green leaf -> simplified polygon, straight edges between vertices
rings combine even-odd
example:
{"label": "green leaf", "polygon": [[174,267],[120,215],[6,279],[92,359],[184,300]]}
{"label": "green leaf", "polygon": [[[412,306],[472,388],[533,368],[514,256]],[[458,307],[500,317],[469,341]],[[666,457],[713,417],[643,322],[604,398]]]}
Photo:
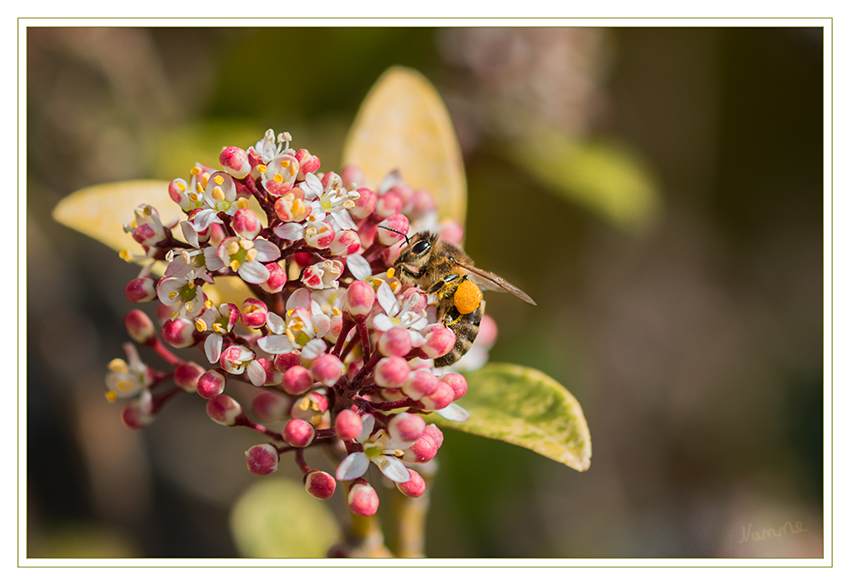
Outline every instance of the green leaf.
{"label": "green leaf", "polygon": [[339,540],[338,524],[326,505],[308,494],[300,483],[286,478],[280,479],[263,478],[256,481],[239,499],[232,510],[230,518],[231,532],[240,555],[249,558],[311,558],[326,557],[329,548]]}
{"label": "green leaf", "polygon": [[402,67],[392,67],[383,74],[367,95],[349,132],[343,152],[343,163],[358,165],[368,180],[368,187],[375,189],[389,172],[398,169],[406,183],[416,189],[425,189],[431,193],[438,207],[440,219],[452,219],[464,225],[466,210],[466,182],[461,152],[450,116],[437,90],[423,75],[414,70]]}
{"label": "green leaf", "polygon": [[468,421],[460,423],[448,421],[436,415],[429,415],[429,421],[450,428],[524,447],[579,471],[589,469],[591,454],[591,440],[587,424],[578,401],[554,379],[534,369],[516,365],[495,363],[465,375],[468,385],[468,392],[458,403],[472,414]]}
{"label": "green leaf", "polygon": [[557,194],[594,212],[627,231],[638,231],[649,225],[659,212],[661,204],[658,185],[651,172],[635,153],[621,143],[611,140],[599,140],[588,142],[578,142],[567,136],[551,131],[538,132],[523,148],[516,149],[515,153],[528,171]]}

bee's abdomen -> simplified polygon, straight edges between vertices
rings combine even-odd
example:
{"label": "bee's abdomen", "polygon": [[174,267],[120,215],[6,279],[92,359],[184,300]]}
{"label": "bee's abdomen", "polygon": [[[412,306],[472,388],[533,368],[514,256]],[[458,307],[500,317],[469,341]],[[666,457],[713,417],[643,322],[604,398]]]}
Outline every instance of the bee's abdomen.
{"label": "bee's abdomen", "polygon": [[450,352],[445,355],[435,359],[435,367],[444,367],[455,363],[464,355],[468,352],[478,334],[481,320],[484,312],[484,304],[483,300],[479,307],[474,311],[466,315],[455,314],[457,310],[454,308],[448,312],[443,320],[445,322],[450,322],[459,317],[449,328],[455,333],[456,339],[455,343]]}

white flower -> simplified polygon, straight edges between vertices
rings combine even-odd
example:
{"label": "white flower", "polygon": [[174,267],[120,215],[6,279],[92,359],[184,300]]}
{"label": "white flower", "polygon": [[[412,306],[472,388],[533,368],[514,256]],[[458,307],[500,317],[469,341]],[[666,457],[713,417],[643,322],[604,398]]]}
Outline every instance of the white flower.
{"label": "white flower", "polygon": [[149,388],[152,382],[152,377],[149,369],[141,360],[135,346],[131,343],[126,343],[122,345],[128,361],[117,358],[112,360],[108,366],[109,372],[106,376],[106,384],[108,389],[107,398],[111,401],[118,397],[126,397],[134,395]]}
{"label": "white flower", "polygon": [[372,325],[377,331],[385,332],[395,327],[405,328],[411,336],[411,342],[416,348],[425,341],[420,332],[428,323],[426,316],[420,311],[416,311],[417,301],[416,295],[410,293],[400,304],[392,290],[386,282],[382,282],[378,288],[376,298],[380,307],[385,312],[376,314],[372,318]]}
{"label": "white flower", "polygon": [[405,482],[410,480],[410,472],[398,457],[402,456],[405,449],[411,446],[414,442],[405,442],[394,440],[383,430],[379,430],[375,435],[371,436],[375,421],[374,416],[367,414],[362,417],[363,427],[356,440],[363,445],[363,451],[349,454],[339,465],[336,472],[336,478],[341,481],[349,481],[362,476],[367,470],[370,462],[376,465],[385,476],[395,482]]}
{"label": "white flower", "polygon": [[318,356],[324,351],[318,344],[325,345],[321,339],[329,332],[331,324],[330,317],[322,311],[319,303],[311,300],[310,291],[306,289],[299,289],[292,294],[287,302],[285,321],[271,311],[268,316],[268,325],[273,334],[259,339],[257,343],[262,350],[270,354],[282,354],[303,349],[310,355]]}
{"label": "white flower", "polygon": [[271,272],[262,264],[277,260],[280,256],[280,249],[269,241],[259,237],[252,240],[232,236],[223,240],[217,249],[217,256],[225,265],[236,271],[241,278],[250,284],[262,284],[268,280]]}
{"label": "white flower", "polygon": [[180,276],[170,276],[162,278],[157,285],[157,294],[160,301],[173,309],[172,318],[180,317],[192,320],[199,316],[205,309],[206,296],[201,287],[196,285],[194,281],[205,270],[201,269],[196,273],[196,269],[192,269]]}
{"label": "white flower", "polygon": [[240,317],[239,307],[231,303],[223,303],[216,308],[210,300],[205,303],[206,309],[200,317],[195,322],[196,327],[199,332],[211,332],[206,338],[204,344],[205,353],[210,363],[217,363],[220,359],[223,342],[223,334],[230,332]]}

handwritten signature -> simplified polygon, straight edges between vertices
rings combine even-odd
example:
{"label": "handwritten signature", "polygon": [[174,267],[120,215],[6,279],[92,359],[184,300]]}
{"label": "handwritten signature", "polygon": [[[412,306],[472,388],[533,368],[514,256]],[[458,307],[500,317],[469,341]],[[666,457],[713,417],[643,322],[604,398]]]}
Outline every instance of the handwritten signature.
{"label": "handwritten signature", "polygon": [[796,521],[793,525],[789,520],[777,529],[771,528],[766,529],[759,532],[752,532],[752,523],[746,526],[742,526],[742,539],[737,542],[740,544],[750,540],[757,541],[764,540],[768,538],[784,536],[787,534],[786,529],[792,533],[806,532],[809,530],[802,527],[802,521]]}

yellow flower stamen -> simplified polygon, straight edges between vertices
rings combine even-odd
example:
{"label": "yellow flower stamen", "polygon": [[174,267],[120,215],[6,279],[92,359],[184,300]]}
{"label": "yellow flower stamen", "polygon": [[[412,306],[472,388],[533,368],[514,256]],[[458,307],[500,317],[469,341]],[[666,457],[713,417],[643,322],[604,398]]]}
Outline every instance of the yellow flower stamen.
{"label": "yellow flower stamen", "polygon": [[230,268],[235,271],[238,271],[240,264],[238,260],[233,260],[229,265]]}
{"label": "yellow flower stamen", "polygon": [[246,256],[246,260],[249,262],[254,262],[258,254],[258,250],[254,248],[247,251]]}
{"label": "yellow flower stamen", "polygon": [[197,319],[195,323],[196,328],[199,332],[203,333],[203,332],[207,331],[208,327],[206,323],[201,319]]}
{"label": "yellow flower stamen", "polygon": [[237,201],[237,208],[242,209],[248,209],[250,206],[250,202],[244,197],[240,197]]}
{"label": "yellow flower stamen", "polygon": [[390,267],[387,271],[387,277],[389,278],[393,278],[395,274],[395,269],[392,267]]}
{"label": "yellow flower stamen", "polygon": [[105,393],[106,399],[111,403],[116,401],[117,395],[118,394],[113,391],[108,391]]}
{"label": "yellow flower stamen", "polygon": [[119,392],[126,393],[131,392],[134,386],[132,382],[128,380],[121,380],[115,385]]}
{"label": "yellow flower stamen", "polygon": [[249,250],[253,248],[254,248],[254,242],[250,240],[244,239],[243,239],[239,242],[239,246],[243,248],[245,250]]}
{"label": "yellow flower stamen", "polygon": [[267,172],[267,165],[263,164],[259,164],[257,167],[257,169],[260,173],[264,173]]}
{"label": "yellow flower stamen", "polygon": [[124,360],[119,358],[114,358],[108,365],[108,369],[115,373],[129,373],[129,368],[127,364]]}
{"label": "yellow flower stamen", "polygon": [[216,175],[214,179],[214,180],[218,186],[222,185],[224,181],[224,177],[221,175]]}
{"label": "yellow flower stamen", "polygon": [[225,195],[222,189],[218,186],[214,187],[211,194],[212,198],[218,201],[222,201],[225,200]]}
{"label": "yellow flower stamen", "polygon": [[227,252],[229,255],[233,255],[237,253],[239,250],[239,243],[235,241],[234,241],[229,244],[227,248]]}
{"label": "yellow flower stamen", "polygon": [[197,166],[193,166],[190,171],[190,175],[196,176],[201,174],[202,170],[201,168]]}

